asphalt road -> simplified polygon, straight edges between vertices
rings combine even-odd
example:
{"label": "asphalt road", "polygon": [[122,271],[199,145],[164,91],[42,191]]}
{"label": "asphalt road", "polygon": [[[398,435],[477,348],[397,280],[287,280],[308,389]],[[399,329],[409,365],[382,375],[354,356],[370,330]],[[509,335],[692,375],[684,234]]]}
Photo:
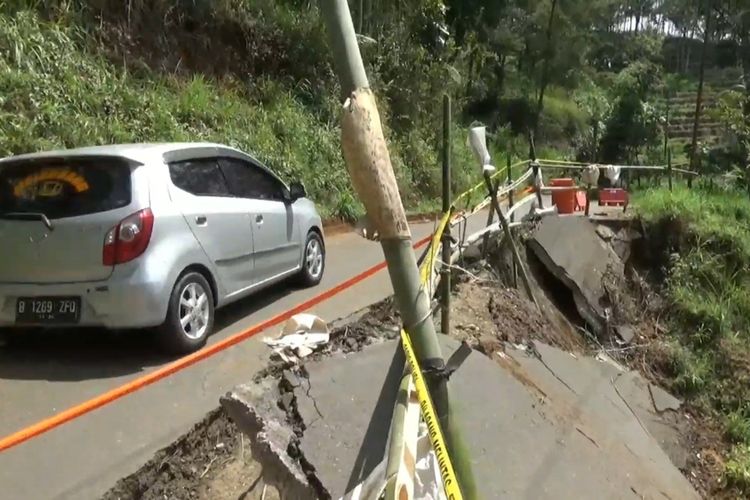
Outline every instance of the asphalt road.
{"label": "asphalt road", "polygon": [[[270,352],[260,341],[264,332],[248,340],[171,376],[4,452],[0,452],[0,500],[34,499],[39,500],[57,498],[82,500],[99,497],[120,478],[135,471],[157,451],[170,443],[218,405],[218,398],[235,385],[249,380],[264,364]],[[104,330],[45,333],[24,339],[16,346],[0,349],[0,438],[107,391],[172,361],[158,355],[150,336],[142,332],[112,334]],[[210,339],[212,343],[245,329],[303,302],[378,263],[383,259],[379,244],[367,241],[355,234],[350,233],[328,237],[326,275],[318,287],[301,290],[279,285],[217,312],[217,333]],[[375,275],[309,310],[329,321],[344,317],[393,294],[386,270]],[[412,226],[414,241],[430,235],[436,223],[420,223]],[[486,212],[481,212],[469,220],[469,233],[481,229],[486,221]]]}

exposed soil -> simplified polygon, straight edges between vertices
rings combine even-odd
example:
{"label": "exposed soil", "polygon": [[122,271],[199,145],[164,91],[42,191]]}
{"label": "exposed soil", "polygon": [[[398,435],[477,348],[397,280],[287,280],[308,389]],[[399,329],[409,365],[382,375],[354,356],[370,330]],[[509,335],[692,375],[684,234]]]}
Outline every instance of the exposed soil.
{"label": "exposed soil", "polygon": [[471,279],[458,284],[455,301],[451,308],[452,336],[467,342],[480,351],[488,355],[504,349],[504,342],[528,345],[533,339],[564,349],[580,352],[582,345],[581,336],[573,332],[559,329],[527,299],[523,298],[518,290],[505,287],[496,282]]}
{"label": "exposed soil", "polygon": [[[240,499],[260,499],[264,488],[260,476],[261,468],[252,458],[251,451],[244,437],[220,408],[210,413],[189,432],[168,447],[160,451],[136,473],[118,481],[112,489],[104,495],[103,500],[126,500],[199,499],[231,500]],[[265,499],[278,499],[274,491],[267,491]]]}

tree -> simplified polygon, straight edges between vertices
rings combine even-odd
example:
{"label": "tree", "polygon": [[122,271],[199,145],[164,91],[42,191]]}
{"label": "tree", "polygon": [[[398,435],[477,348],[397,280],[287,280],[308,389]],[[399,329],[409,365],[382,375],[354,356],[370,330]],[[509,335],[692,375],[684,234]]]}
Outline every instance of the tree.
{"label": "tree", "polygon": [[703,43],[700,60],[698,90],[696,96],[696,101],[690,152],[690,163],[693,170],[697,170],[697,163],[699,158],[698,149],[698,134],[702,109],[702,105],[707,51],[710,40],[713,14],[713,0],[707,0],[705,7],[704,30]]}
{"label": "tree", "polygon": [[638,153],[643,147],[656,145],[659,141],[659,117],[654,106],[647,103],[650,95],[660,82],[660,75],[657,67],[651,63],[638,61],[621,72],[614,83],[614,91],[615,101],[606,124],[606,130],[602,137],[600,149],[603,161],[610,163],[635,161]]}
{"label": "tree", "polygon": [[[554,55],[554,46],[552,41],[555,16],[558,0],[553,0],[550,9],[548,22],[546,30],[544,56],[542,72],[539,86],[537,106],[536,105],[535,116],[533,121],[532,138],[537,136],[539,125],[539,121],[543,108],[544,100],[544,96],[549,79],[550,61]],[[530,151],[529,157],[533,157],[535,155]],[[532,143],[529,148],[533,148]]]}
{"label": "tree", "polygon": [[750,6],[750,2],[745,1],[743,6],[738,14],[737,27],[736,31],[741,53],[740,60],[743,72],[743,81],[745,96],[745,101],[743,107],[744,121],[745,119],[746,130],[750,131]]}

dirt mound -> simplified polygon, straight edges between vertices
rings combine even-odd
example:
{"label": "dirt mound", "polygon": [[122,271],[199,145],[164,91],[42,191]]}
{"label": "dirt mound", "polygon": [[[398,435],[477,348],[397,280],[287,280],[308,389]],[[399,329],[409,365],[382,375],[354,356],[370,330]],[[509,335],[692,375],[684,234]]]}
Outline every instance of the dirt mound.
{"label": "dirt mound", "polygon": [[578,351],[581,346],[580,339],[571,337],[552,324],[545,316],[535,309],[532,303],[520,296],[518,290],[506,289],[498,292],[490,297],[489,309],[499,333],[500,339],[517,344],[521,343],[527,344],[533,339],[567,350]]}
{"label": "dirt mound", "polygon": [[538,340],[550,345],[575,352],[580,352],[583,348],[584,343],[575,331],[558,328],[547,313],[542,313],[516,289],[507,287],[489,274],[480,271],[479,277],[471,278],[467,275],[459,276],[451,309],[452,336],[468,343],[485,354],[490,354],[504,349],[503,343],[530,345],[532,340]]}
{"label": "dirt mound", "polygon": [[[112,489],[103,496],[103,500],[161,500],[165,498],[212,498],[216,499],[229,498],[211,490],[210,485],[216,473],[231,464],[239,463],[247,467],[241,472],[246,486],[239,494],[248,493],[244,498],[257,498],[251,494],[253,480],[259,475],[259,469],[253,478],[253,468],[249,449],[244,450],[242,435],[223,410],[217,409],[209,414],[190,431],[168,447],[160,451],[136,473],[118,481]],[[243,485],[239,481],[236,486]]]}

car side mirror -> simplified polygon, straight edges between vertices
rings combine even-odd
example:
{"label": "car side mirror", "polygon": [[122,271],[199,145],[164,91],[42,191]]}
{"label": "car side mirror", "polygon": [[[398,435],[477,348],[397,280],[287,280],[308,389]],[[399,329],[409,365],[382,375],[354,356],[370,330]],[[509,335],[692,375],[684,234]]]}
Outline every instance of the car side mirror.
{"label": "car side mirror", "polygon": [[293,182],[290,186],[290,196],[292,203],[298,199],[306,197],[307,195],[305,188],[303,184],[299,182]]}

